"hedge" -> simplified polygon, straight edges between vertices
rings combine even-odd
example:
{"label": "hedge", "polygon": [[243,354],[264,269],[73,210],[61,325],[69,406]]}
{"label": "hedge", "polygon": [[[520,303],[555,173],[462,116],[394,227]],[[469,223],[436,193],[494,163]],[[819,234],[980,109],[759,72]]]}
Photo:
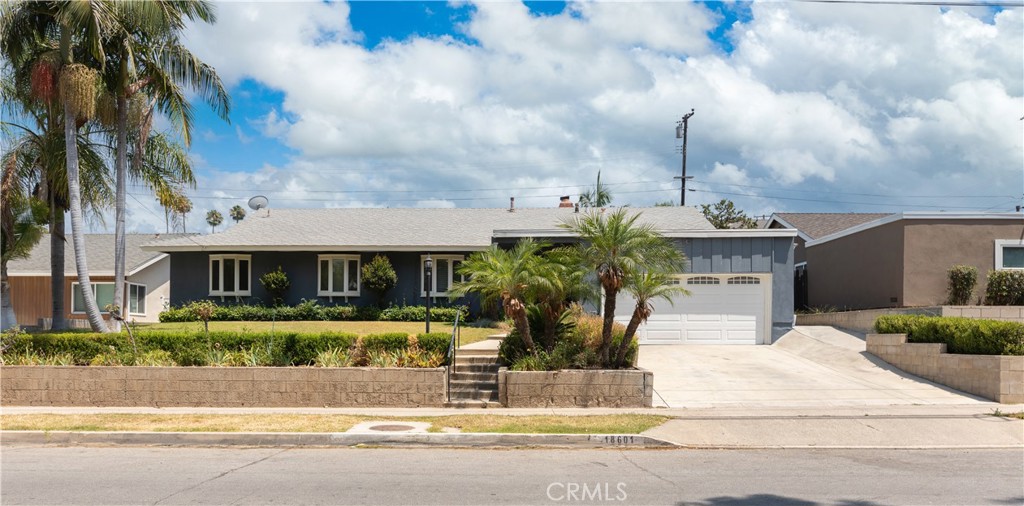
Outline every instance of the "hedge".
{"label": "hedge", "polygon": [[[317,300],[307,300],[295,306],[283,306],[273,307],[243,304],[216,305],[210,321],[399,321],[424,321],[426,314],[425,306],[393,306],[383,310],[373,307],[359,307],[347,305],[321,306]],[[195,322],[200,320],[189,305],[164,310],[159,316],[160,322]],[[465,321],[468,315],[468,308],[464,306],[455,307],[431,307],[431,317],[433,321],[444,322],[453,322],[457,313],[462,313],[460,320]]]}
{"label": "hedge", "polygon": [[[334,349],[349,350],[357,343],[358,335],[350,333],[326,332],[322,333],[268,332],[237,333],[233,332],[210,332],[208,337],[203,331],[143,331],[134,335],[139,356],[156,351],[166,351],[179,366],[209,366],[213,350],[240,354],[259,355],[260,365],[275,366],[309,366],[320,352]],[[134,352],[127,334],[91,333],[6,334],[3,338],[3,355],[7,357],[32,353],[42,356],[68,355],[75,365],[88,365],[99,356],[117,356],[125,363],[132,363]],[[396,353],[404,352],[411,345],[408,335],[400,333],[367,335],[362,340],[366,349]],[[423,334],[418,337],[420,349],[446,353],[448,341],[437,334]]]}
{"label": "hedge", "polygon": [[1014,322],[953,317],[938,317],[918,315],[885,315],[878,318],[875,323],[875,330],[879,333],[888,333],[907,334],[909,342],[936,343],[946,343],[948,353],[990,355],[1024,355],[1024,324]]}
{"label": "hedge", "polygon": [[998,270],[989,272],[987,279],[986,298],[986,303],[990,305],[1024,305],[1024,271],[1018,270]]}

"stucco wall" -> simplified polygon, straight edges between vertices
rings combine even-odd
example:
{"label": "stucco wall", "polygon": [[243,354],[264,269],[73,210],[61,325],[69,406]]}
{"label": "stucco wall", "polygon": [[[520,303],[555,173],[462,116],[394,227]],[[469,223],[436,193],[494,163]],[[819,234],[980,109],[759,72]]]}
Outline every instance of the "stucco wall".
{"label": "stucco wall", "polygon": [[903,222],[894,222],[806,248],[808,278],[808,302],[811,307],[832,306],[840,310],[894,307],[904,306],[903,277]]}
{"label": "stucco wall", "polygon": [[987,274],[995,268],[995,239],[1010,239],[1019,240],[1024,237],[1024,218],[1019,221],[1003,220],[958,220],[954,222],[929,220],[904,220],[905,227],[904,238],[905,242],[904,295],[903,306],[920,306],[942,304],[947,300],[947,270],[955,264],[974,265],[978,270],[978,286],[975,291],[975,301],[984,296]]}
{"label": "stucco wall", "polygon": [[5,366],[0,369],[4,381],[0,385],[0,401],[5,405],[74,406],[217,407],[397,407],[442,406],[446,398],[445,369],[297,368],[256,367],[252,368],[218,367],[109,367]]}
{"label": "stucco wall", "polygon": [[[127,282],[146,285],[146,306],[144,315],[125,314],[127,319],[142,322],[159,322],[159,314],[163,309],[164,302],[169,301],[170,293],[170,257],[165,257],[138,273],[127,278]],[[125,294],[126,298],[130,295],[126,287]]]}

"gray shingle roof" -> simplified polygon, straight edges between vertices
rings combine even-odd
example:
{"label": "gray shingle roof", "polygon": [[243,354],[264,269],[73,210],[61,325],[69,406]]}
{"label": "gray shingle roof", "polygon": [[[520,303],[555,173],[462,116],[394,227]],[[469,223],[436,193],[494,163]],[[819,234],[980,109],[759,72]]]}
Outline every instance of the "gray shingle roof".
{"label": "gray shingle roof", "polygon": [[[434,208],[342,208],[338,209],[272,209],[251,213],[240,223],[220,233],[151,242],[145,248],[158,251],[226,250],[239,249],[328,249],[342,247],[353,249],[409,249],[414,248],[481,249],[490,246],[495,230],[535,231],[557,229],[559,223],[574,216],[573,208],[525,208],[510,212],[506,209]],[[643,213],[639,221],[649,223],[660,230],[714,230],[713,226],[694,208],[670,207],[628,208],[632,212]]]}
{"label": "gray shingle roof", "polygon": [[772,216],[780,218],[797,229],[812,240],[836,233],[856,226],[889,216],[893,213],[776,213]]}
{"label": "gray shingle roof", "polygon": [[[94,275],[107,274],[112,275],[114,270],[114,234],[85,234],[86,254],[90,273]],[[28,258],[12,260],[8,263],[9,274],[35,274],[50,275],[50,236],[45,234],[33,249]],[[157,238],[156,234],[126,234],[126,272],[130,272],[163,254],[157,251],[143,251],[140,246]],[[77,275],[72,239],[70,233],[66,236],[65,251],[65,273],[69,275]],[[159,236],[172,239],[186,237],[182,233]]]}

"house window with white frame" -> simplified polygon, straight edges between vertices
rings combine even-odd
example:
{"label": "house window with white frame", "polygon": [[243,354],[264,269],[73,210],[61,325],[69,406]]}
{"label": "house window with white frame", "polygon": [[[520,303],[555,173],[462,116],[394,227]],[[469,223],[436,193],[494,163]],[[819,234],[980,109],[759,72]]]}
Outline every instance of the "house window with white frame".
{"label": "house window with white frame", "polygon": [[318,255],[318,296],[360,296],[360,255]]}
{"label": "house window with white frame", "polygon": [[[449,290],[453,283],[463,281],[463,277],[456,272],[461,266],[465,256],[459,255],[431,255],[432,264],[431,287],[431,297],[438,296],[447,296]],[[426,297],[425,262],[428,256],[424,254],[421,258],[420,270],[421,282],[421,296]]]}
{"label": "house window with white frame", "polygon": [[127,289],[126,293],[127,297],[127,302],[128,314],[131,315],[144,316],[146,313],[146,301],[147,289],[146,285],[134,283],[127,283]]}
{"label": "house window with white frame", "polygon": [[244,255],[218,254],[210,256],[210,264],[209,295],[234,296],[251,296],[251,255]]}
{"label": "house window with white frame", "polygon": [[1024,240],[995,240],[995,266],[997,270],[1024,270]]}
{"label": "house window with white frame", "polygon": [[[91,282],[90,289],[99,308],[102,313],[106,313],[105,307],[113,301],[115,284],[111,282]],[[71,283],[72,295],[72,313],[86,313],[84,298],[80,289],[80,284],[76,282]]]}

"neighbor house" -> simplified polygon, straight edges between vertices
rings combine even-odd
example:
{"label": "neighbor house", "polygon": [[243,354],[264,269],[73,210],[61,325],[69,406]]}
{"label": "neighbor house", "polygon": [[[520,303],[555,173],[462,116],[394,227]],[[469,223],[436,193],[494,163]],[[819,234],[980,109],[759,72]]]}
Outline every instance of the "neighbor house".
{"label": "neighbor house", "polygon": [[[126,320],[144,322],[156,322],[169,296],[170,262],[166,254],[155,251],[142,251],[140,245],[161,238],[159,234],[126,234],[126,279],[124,308]],[[50,237],[45,234],[27,258],[12,260],[8,263],[13,308],[19,325],[49,328],[52,320],[51,258]],[[91,288],[101,309],[112,301],[114,290],[114,234],[85,234],[86,256],[90,273]],[[64,309],[71,328],[89,328],[78,281],[74,250],[69,236],[64,248],[65,266]],[[162,238],[186,237],[179,234],[171,234]]]}
{"label": "neighbor house", "polygon": [[[361,283],[361,266],[379,254],[389,258],[398,276],[398,285],[387,294],[388,304],[423,305],[427,296],[425,260],[432,259],[430,295],[439,304],[448,304],[448,289],[461,278],[456,272],[466,256],[496,244],[507,246],[529,236],[559,244],[578,240],[559,225],[578,216],[572,206],[535,209],[421,209],[409,208],[343,209],[262,209],[222,233],[151,242],[143,248],[170,255],[171,303],[177,305],[208,298],[221,303],[269,303],[270,296],[259,281],[261,275],[281,267],[292,283],[284,298],[289,305],[312,299],[324,304],[370,305],[376,300]],[[642,342],[758,344],[771,342],[792,326],[793,230],[717,230],[692,207],[628,208],[677,244],[688,258],[688,267],[675,280],[693,292],[691,297],[678,298],[675,305],[658,306],[655,317],[639,332]],[[454,302],[470,304],[474,311],[479,309],[474,299]],[[628,318],[625,300],[619,318]]]}
{"label": "neighbor house", "polygon": [[840,309],[858,309],[896,307],[917,307],[943,304],[947,299],[948,269],[957,264],[972,265],[978,269],[978,287],[975,295],[980,299],[984,294],[986,276],[991,270],[1024,268],[1024,215],[1017,213],[989,213],[906,212],[884,215],[852,214],[815,214],[781,213],[773,216],[768,224],[798,229],[798,267],[806,269],[808,304],[813,307],[834,307]]}

